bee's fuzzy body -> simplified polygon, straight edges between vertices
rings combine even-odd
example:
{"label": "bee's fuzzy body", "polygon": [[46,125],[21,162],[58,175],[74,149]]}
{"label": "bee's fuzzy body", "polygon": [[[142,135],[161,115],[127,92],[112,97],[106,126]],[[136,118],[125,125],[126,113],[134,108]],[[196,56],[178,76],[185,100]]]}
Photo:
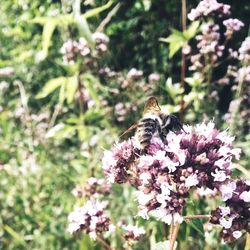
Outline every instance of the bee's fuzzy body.
{"label": "bee's fuzzy body", "polygon": [[144,150],[150,143],[152,138],[155,134],[159,134],[158,135],[162,141],[164,141],[167,133],[175,127],[182,128],[178,118],[172,114],[168,115],[164,114],[165,113],[161,113],[159,114],[145,114],[143,118],[139,120],[136,132],[136,136],[140,144],[141,148],[141,150]]}

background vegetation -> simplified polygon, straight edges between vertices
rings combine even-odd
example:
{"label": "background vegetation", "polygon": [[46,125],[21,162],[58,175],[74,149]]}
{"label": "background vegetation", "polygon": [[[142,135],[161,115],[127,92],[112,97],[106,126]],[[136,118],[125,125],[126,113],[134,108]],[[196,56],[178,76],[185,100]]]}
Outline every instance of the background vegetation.
{"label": "background vegetation", "polygon": [[[0,249],[102,249],[98,243],[90,241],[88,237],[74,237],[67,232],[67,216],[76,203],[83,204],[85,199],[76,199],[71,192],[77,184],[83,185],[90,176],[102,177],[101,160],[104,148],[109,148],[122,132],[141,117],[141,111],[148,96],[155,95],[168,111],[180,114],[183,122],[191,124],[213,119],[220,130],[230,127],[230,131],[237,139],[235,144],[243,149],[240,165],[235,166],[235,175],[242,175],[249,178],[250,147],[249,120],[249,83],[244,82],[241,92],[236,92],[240,83],[231,77],[226,85],[212,81],[222,78],[229,64],[225,61],[219,69],[211,65],[212,75],[209,82],[205,76],[197,80],[194,75],[188,68],[191,64],[187,55],[186,82],[181,84],[181,50],[176,51],[175,56],[171,50],[171,39],[166,42],[158,40],[177,33],[171,29],[182,30],[181,1],[147,0],[108,1],[96,0],[77,1],[37,0],[10,0],[1,2],[0,9],[0,94],[0,184]],[[91,35],[97,30],[103,32],[109,37],[107,52],[89,56],[87,61],[81,57],[76,59],[76,63],[68,64],[63,61],[62,45],[69,39],[77,40],[84,36],[93,52],[95,45]],[[207,233],[205,239],[202,232],[198,235],[196,226],[186,225],[182,229],[179,238],[182,249],[243,249],[244,240],[228,246],[220,244],[217,232]],[[114,186],[109,197],[111,213],[115,223],[122,219],[129,223],[135,223],[132,211],[136,211],[136,203],[129,187],[123,189],[119,186]],[[235,50],[239,49],[243,40],[249,35],[249,22],[250,6],[248,0],[234,1],[222,1],[231,5],[232,16],[240,19],[245,25],[229,42],[229,46]],[[135,249],[148,249],[156,242],[166,239],[165,226],[154,221],[144,222],[137,219],[138,223],[145,226],[149,236],[148,240],[135,245]],[[184,39],[184,44],[178,37],[177,42],[184,46],[187,42],[195,48],[196,43],[194,36],[199,32],[200,22]],[[195,198],[189,207],[194,215],[210,209],[207,201],[195,205]],[[187,1],[187,13],[196,6],[199,1]],[[113,246],[122,247],[116,235],[112,235]],[[238,104],[230,102],[239,100],[241,105],[236,113],[232,109]],[[135,76],[130,71],[134,68],[138,69]],[[157,80],[152,79],[152,73],[157,73]],[[239,61],[233,61],[234,65],[240,65]]]}

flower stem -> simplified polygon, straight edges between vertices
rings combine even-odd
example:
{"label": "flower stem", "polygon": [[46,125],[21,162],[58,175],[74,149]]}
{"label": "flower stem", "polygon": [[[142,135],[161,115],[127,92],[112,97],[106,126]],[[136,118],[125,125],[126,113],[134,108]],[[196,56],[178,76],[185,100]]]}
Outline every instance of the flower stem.
{"label": "flower stem", "polygon": [[97,238],[98,241],[103,245],[106,250],[112,250],[112,249],[109,244],[109,242],[105,240],[102,236],[98,235]]}
{"label": "flower stem", "polygon": [[[186,64],[186,57],[184,53],[182,51],[181,68],[181,85],[183,88],[183,90],[185,86],[185,82]],[[182,31],[185,31],[186,29],[186,11],[187,13],[186,6],[186,0],[182,0]],[[184,114],[185,105],[184,100],[184,96],[182,95],[181,103],[180,118],[181,122],[183,122]]]}
{"label": "flower stem", "polygon": [[237,121],[239,109],[240,109],[241,97],[243,89],[243,86],[244,80],[242,79],[241,78],[237,87],[237,91],[236,93],[235,100],[238,100],[238,102],[235,109],[233,110],[232,115],[232,121],[230,125],[229,131],[233,134],[234,133],[236,129],[236,125],[238,121]]}
{"label": "flower stem", "polygon": [[172,223],[171,222],[169,236],[169,240],[171,240],[173,234],[174,224]]}
{"label": "flower stem", "polygon": [[180,225],[179,223],[175,225],[173,229],[173,232],[171,237],[169,246],[169,250],[173,250],[174,248],[175,243],[178,233]]}
{"label": "flower stem", "polygon": [[246,241],[244,250],[250,250],[250,233],[247,233]]}
{"label": "flower stem", "polygon": [[209,215],[187,215],[189,216],[184,216],[184,219],[187,220],[198,218],[210,219],[211,216]]}

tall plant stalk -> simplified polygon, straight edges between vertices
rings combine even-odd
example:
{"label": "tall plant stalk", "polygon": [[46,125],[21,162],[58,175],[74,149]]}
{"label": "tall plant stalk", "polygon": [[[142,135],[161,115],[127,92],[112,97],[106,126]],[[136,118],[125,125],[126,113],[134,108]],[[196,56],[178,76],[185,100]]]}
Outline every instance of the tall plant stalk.
{"label": "tall plant stalk", "polygon": [[[186,57],[182,50],[181,68],[181,85],[185,90],[185,83],[186,65]],[[185,31],[186,29],[186,18],[187,14],[186,5],[186,0],[182,0],[182,31]],[[184,101],[184,94],[183,94],[181,100],[181,102],[180,119],[182,123],[184,119],[185,104]]]}

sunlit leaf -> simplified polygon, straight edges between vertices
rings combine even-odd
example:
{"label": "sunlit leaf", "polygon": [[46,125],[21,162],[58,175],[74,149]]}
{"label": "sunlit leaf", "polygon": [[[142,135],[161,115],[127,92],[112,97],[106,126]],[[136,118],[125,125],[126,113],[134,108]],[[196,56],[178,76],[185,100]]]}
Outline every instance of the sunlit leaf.
{"label": "sunlit leaf", "polygon": [[77,126],[77,130],[79,139],[82,141],[86,140],[88,138],[88,134],[87,127],[81,124]]}
{"label": "sunlit leaf", "polygon": [[109,8],[110,8],[113,2],[112,0],[109,1],[104,5],[90,10],[83,14],[82,16],[87,19],[89,18],[97,15]]}
{"label": "sunlit leaf", "polygon": [[37,99],[45,98],[46,97],[53,92],[58,88],[61,86],[66,84],[67,80],[67,78],[65,77],[57,77],[59,78],[55,78],[48,81],[42,89],[40,93],[39,92],[36,96]]}
{"label": "sunlit leaf", "polygon": [[95,102],[98,107],[101,107],[99,96],[97,92],[97,89],[95,88],[95,84],[98,83],[99,80],[92,75],[90,74],[85,74],[83,77],[84,81],[84,85],[88,91],[88,92],[92,98]]}
{"label": "sunlit leaf", "polygon": [[22,236],[17,232],[9,226],[8,225],[4,225],[4,229],[12,236],[15,241],[16,239],[16,241],[24,246],[26,246],[26,243]]}
{"label": "sunlit leaf", "polygon": [[93,48],[95,43],[93,37],[92,39],[92,34],[91,32],[88,24],[85,17],[82,15],[83,16],[78,15],[80,16],[76,16],[75,19],[78,26],[79,31],[80,35],[86,39],[89,45]]}
{"label": "sunlit leaf", "polygon": [[56,22],[52,20],[47,22],[46,22],[43,28],[42,41],[42,50],[45,58],[46,57],[47,57],[49,46],[50,48],[51,43],[51,39],[54,31],[56,27]]}
{"label": "sunlit leaf", "polygon": [[[153,245],[151,249],[154,250],[169,250],[169,243],[170,243],[168,240],[166,241],[159,242],[154,245]],[[175,250],[177,246],[177,242],[175,242],[174,247]]]}
{"label": "sunlit leaf", "polygon": [[169,57],[172,58],[181,48],[185,43],[186,42],[184,37],[182,33],[176,30],[172,30],[172,34],[169,37],[165,38],[160,38],[159,40],[163,42],[169,43],[169,48],[170,52],[169,53]]}
{"label": "sunlit leaf", "polygon": [[143,0],[143,3],[145,11],[149,11],[150,8],[152,3],[151,0]]}
{"label": "sunlit leaf", "polygon": [[59,123],[49,130],[46,135],[46,138],[50,138],[61,139],[67,138],[73,135],[75,131],[75,126],[68,125],[61,123]]}
{"label": "sunlit leaf", "polygon": [[196,21],[192,22],[188,28],[183,32],[184,38],[185,36],[186,41],[188,41],[196,35],[199,30],[200,23],[199,21]]}
{"label": "sunlit leaf", "polygon": [[72,76],[74,77],[70,77],[67,79],[66,88],[66,96],[67,102],[68,104],[72,103],[74,96],[77,90],[78,85],[77,76]]}
{"label": "sunlit leaf", "polygon": [[62,105],[63,104],[66,97],[66,94],[65,91],[66,93],[65,89],[67,82],[66,80],[65,84],[62,84],[60,88],[59,95],[59,103]]}

